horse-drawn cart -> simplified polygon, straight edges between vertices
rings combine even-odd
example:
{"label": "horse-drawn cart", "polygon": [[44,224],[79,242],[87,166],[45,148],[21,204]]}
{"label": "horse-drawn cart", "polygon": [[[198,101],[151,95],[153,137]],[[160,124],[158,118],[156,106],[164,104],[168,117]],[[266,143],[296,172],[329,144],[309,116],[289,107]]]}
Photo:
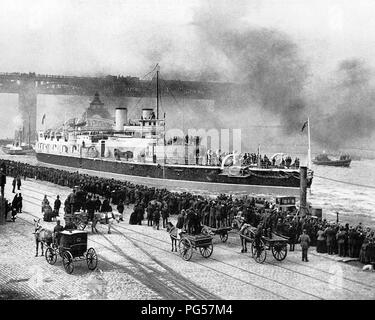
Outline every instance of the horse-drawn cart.
{"label": "horse-drawn cart", "polygon": [[230,227],[213,228],[208,226],[204,225],[201,232],[204,234],[213,236],[214,235],[219,235],[222,242],[224,243],[227,241],[228,237],[228,232],[233,229]]}
{"label": "horse-drawn cart", "polygon": [[197,250],[198,249],[203,257],[208,258],[211,256],[213,251],[212,236],[208,235],[201,234],[197,235],[192,235],[183,233],[179,242],[179,252],[182,258],[187,261],[191,259],[193,253],[193,249]]}
{"label": "horse-drawn cart", "polygon": [[87,265],[89,270],[94,270],[97,266],[98,259],[95,250],[92,248],[87,249],[87,232],[76,230],[72,230],[68,231],[66,230],[61,232],[60,233],[60,240],[58,245],[55,243],[51,246],[47,248],[45,255],[46,259],[49,264],[54,265],[57,259],[57,255],[61,256],[63,261],[63,265],[66,272],[70,274],[73,272],[74,268],[73,262],[76,260],[86,260]]}
{"label": "horse-drawn cart", "polygon": [[261,263],[265,261],[267,254],[267,250],[271,250],[272,254],[276,260],[281,261],[286,258],[287,254],[288,237],[283,236],[275,233],[272,233],[271,237],[265,236],[263,235],[259,241],[256,241],[255,236],[256,228],[248,226],[240,231],[240,236],[243,247],[243,250],[247,251],[246,242],[251,242],[251,250],[252,256],[256,262]]}
{"label": "horse-drawn cart", "polygon": [[64,218],[66,225],[72,223],[76,229],[83,231],[91,223],[92,231],[96,230],[97,231],[96,227],[97,223],[104,224],[108,225],[108,230],[110,234],[111,225],[115,221],[120,222],[121,214],[114,212],[95,212],[94,216],[92,221],[90,220],[87,212],[83,211],[79,211],[72,214],[65,214]]}

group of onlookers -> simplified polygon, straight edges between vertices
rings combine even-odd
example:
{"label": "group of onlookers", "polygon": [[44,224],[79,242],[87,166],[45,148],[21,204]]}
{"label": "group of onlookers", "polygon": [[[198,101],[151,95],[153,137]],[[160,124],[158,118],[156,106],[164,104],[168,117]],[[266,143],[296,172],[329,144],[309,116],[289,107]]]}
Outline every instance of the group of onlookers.
{"label": "group of onlookers", "polygon": [[[228,195],[220,195],[215,198],[198,195],[187,192],[175,192],[113,179],[96,177],[57,169],[41,167],[13,161],[5,160],[8,175],[34,178],[73,188],[77,186],[76,191],[70,195],[64,202],[65,213],[81,208],[87,210],[91,219],[95,211],[112,211],[110,203],[116,206],[121,216],[126,205],[134,204],[134,208],[129,220],[130,224],[141,224],[146,217],[148,226],[155,226],[158,230],[161,218],[165,229],[169,216],[182,214],[185,227],[188,231],[195,233],[199,232],[200,226],[205,225],[215,228],[231,226],[236,222],[237,217],[241,216],[243,220],[256,227],[261,221],[266,236],[275,232],[289,237],[290,249],[294,251],[294,246],[305,229],[311,241],[309,245],[316,246],[319,253],[337,254],[344,257],[359,257],[362,262],[375,261],[374,244],[374,231],[369,228],[364,228],[361,223],[357,226],[343,225],[309,216],[304,217],[297,215],[296,211],[287,213],[279,211],[275,205],[266,201],[260,204],[253,197],[243,197],[239,198]],[[60,205],[54,204],[53,212],[62,205],[59,199]],[[99,196],[105,200],[101,203]]]}
{"label": "group of onlookers", "polygon": [[317,238],[317,252],[330,254],[337,254],[341,257],[359,258],[361,262],[366,263],[375,262],[375,238],[374,231],[369,227],[363,227],[361,222],[355,226],[350,226],[348,223],[344,225],[337,223],[328,223],[327,221],[323,221],[318,225]]}

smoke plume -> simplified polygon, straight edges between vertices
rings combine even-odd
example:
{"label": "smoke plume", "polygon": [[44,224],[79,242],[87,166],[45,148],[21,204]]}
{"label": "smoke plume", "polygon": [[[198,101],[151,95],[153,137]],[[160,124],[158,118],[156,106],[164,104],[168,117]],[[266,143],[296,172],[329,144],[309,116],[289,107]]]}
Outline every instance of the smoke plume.
{"label": "smoke plume", "polygon": [[[370,137],[374,131],[375,125],[375,89],[371,84],[371,68],[364,61],[357,59],[350,59],[340,62],[332,81],[328,84],[326,89],[330,94],[325,101],[319,101],[320,106],[319,111],[314,116],[313,137],[322,145],[332,149],[336,149],[343,146],[352,146],[359,139],[365,137]],[[317,91],[317,96],[327,96]]]}

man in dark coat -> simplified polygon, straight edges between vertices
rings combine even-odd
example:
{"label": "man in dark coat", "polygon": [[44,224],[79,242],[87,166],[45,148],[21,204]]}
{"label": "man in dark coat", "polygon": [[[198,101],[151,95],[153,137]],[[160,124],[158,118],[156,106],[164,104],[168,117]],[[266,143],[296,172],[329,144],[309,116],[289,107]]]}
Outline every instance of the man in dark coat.
{"label": "man in dark coat", "polygon": [[87,212],[89,221],[93,221],[96,207],[96,203],[95,200],[93,200],[91,195],[88,195],[88,199],[87,199],[85,207],[86,207]]}
{"label": "man in dark coat", "polygon": [[120,199],[118,203],[117,208],[118,211],[121,216],[120,217],[120,221],[124,221],[123,220],[124,204],[122,199]]}
{"label": "man in dark coat", "polygon": [[69,205],[71,210],[69,211],[72,213],[74,213],[76,209],[77,200],[76,191],[74,188],[70,194],[69,194],[67,198],[68,200]]}
{"label": "man in dark coat", "polygon": [[177,235],[179,239],[180,237],[180,233],[181,233],[184,226],[185,215],[185,211],[183,208],[180,213],[177,217],[177,219],[176,228],[178,229],[177,231]]}
{"label": "man in dark coat", "polygon": [[98,195],[95,200],[95,212],[100,212],[100,210],[102,203]]}
{"label": "man in dark coat", "polygon": [[142,222],[144,218],[144,211],[145,211],[143,203],[138,203],[136,206],[135,213],[136,211],[137,219],[137,223],[138,225],[142,225]]}
{"label": "man in dark coat", "polygon": [[151,202],[150,202],[147,207],[146,212],[147,210],[147,224],[148,226],[152,226],[153,224],[153,217],[154,207]]}
{"label": "man in dark coat", "polygon": [[160,216],[161,216],[160,213],[160,208],[158,207],[156,207],[153,213],[153,220],[155,227],[156,225],[157,230],[159,230]]}
{"label": "man in dark coat", "polygon": [[59,212],[61,205],[61,201],[59,197],[59,195],[57,195],[57,197],[54,203],[54,209],[55,213],[58,217],[59,214]]}
{"label": "man in dark coat", "polygon": [[161,213],[163,221],[163,228],[166,228],[166,226],[168,222],[169,213],[168,206],[166,202],[163,203],[163,204]]}
{"label": "man in dark coat", "polygon": [[20,190],[21,186],[21,177],[18,175],[17,174],[16,181],[17,185],[17,189]]}
{"label": "man in dark coat", "polygon": [[101,206],[100,212],[109,212],[111,211],[111,207],[109,201],[108,197],[107,199],[106,197],[103,201],[102,205]]}
{"label": "man in dark coat", "polygon": [[299,241],[301,245],[302,251],[302,261],[304,261],[308,262],[308,254],[307,256],[309,246],[311,241],[309,236],[308,235],[305,228],[304,230],[303,228],[303,232],[302,234],[299,238]]}
{"label": "man in dark coat", "polygon": [[15,193],[16,181],[16,177],[14,177],[12,183],[12,193]]}
{"label": "man in dark coat", "polygon": [[340,257],[344,257],[345,255],[345,246],[346,232],[344,228],[341,228],[339,232],[337,233],[336,237],[338,245],[338,253]]}
{"label": "man in dark coat", "polygon": [[348,241],[349,257],[354,258],[355,256],[355,251],[356,243],[358,235],[357,231],[353,228],[355,227],[350,227],[348,234]]}
{"label": "man in dark coat", "polygon": [[17,213],[22,213],[23,202],[23,198],[21,194],[22,193],[18,193],[17,199],[16,206]]}
{"label": "man in dark coat", "polygon": [[18,210],[17,211],[18,203],[18,198],[17,193],[14,197],[11,205],[12,219],[13,223],[15,221]]}
{"label": "man in dark coat", "polygon": [[334,250],[333,245],[334,245],[333,242],[336,235],[336,234],[332,226],[330,225],[326,228],[325,232],[327,247],[327,252],[330,256],[331,255],[335,252],[332,251]]}
{"label": "man in dark coat", "polygon": [[6,166],[4,162],[2,162],[0,166],[0,182],[1,192],[1,196],[4,197],[4,189],[6,182]]}

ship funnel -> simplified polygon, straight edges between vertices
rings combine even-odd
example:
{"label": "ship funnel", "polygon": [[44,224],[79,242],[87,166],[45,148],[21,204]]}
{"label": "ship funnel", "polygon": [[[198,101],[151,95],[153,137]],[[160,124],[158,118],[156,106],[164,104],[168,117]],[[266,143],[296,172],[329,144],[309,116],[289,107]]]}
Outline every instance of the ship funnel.
{"label": "ship funnel", "polygon": [[143,110],[142,108],[142,116],[143,120],[147,120],[151,119],[153,113],[153,109],[148,108],[144,108]]}
{"label": "ship funnel", "polygon": [[115,129],[116,131],[120,131],[124,130],[124,125],[126,125],[127,121],[127,108],[116,108],[115,115]]}

